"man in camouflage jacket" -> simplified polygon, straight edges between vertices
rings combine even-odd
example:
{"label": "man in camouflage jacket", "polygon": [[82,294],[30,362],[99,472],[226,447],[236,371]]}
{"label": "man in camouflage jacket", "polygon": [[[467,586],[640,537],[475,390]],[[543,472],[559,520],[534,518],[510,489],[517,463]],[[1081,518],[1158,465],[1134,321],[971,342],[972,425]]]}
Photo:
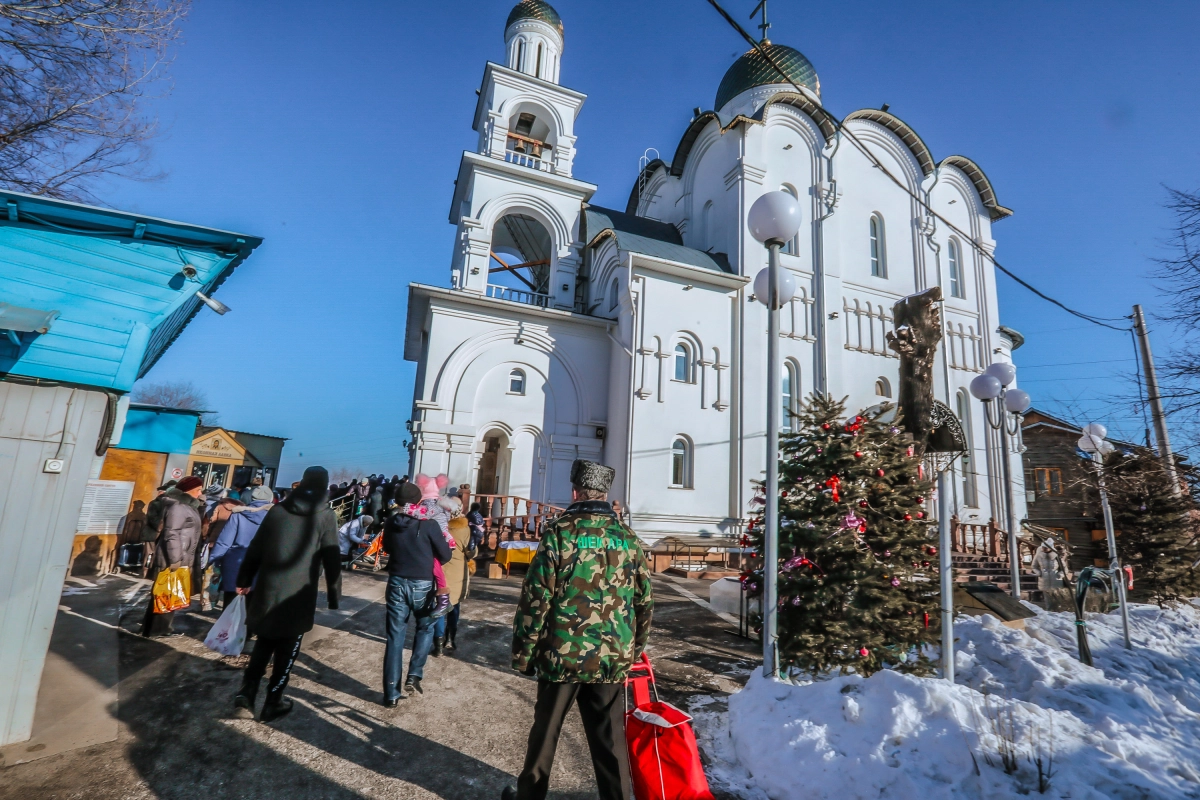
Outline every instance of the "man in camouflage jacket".
{"label": "man in camouflage jacket", "polygon": [[516,788],[506,788],[502,800],[542,800],[546,797],[560,727],[572,704],[577,703],[586,732],[601,800],[629,800],[630,776],[624,735],[622,693],[626,674],[645,648],[650,628],[652,608],[650,570],[636,535],[617,518],[606,498],[615,473],[610,467],[578,459],[572,467],[573,500],[563,515],[548,524],[526,576],[514,624],[513,667],[521,673],[538,677],[538,693],[525,763]]}

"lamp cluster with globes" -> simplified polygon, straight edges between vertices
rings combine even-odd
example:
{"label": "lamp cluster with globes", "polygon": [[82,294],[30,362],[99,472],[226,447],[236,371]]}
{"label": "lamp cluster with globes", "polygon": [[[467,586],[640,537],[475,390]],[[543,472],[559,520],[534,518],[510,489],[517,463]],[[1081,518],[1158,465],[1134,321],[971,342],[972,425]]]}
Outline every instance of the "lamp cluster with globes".
{"label": "lamp cluster with globes", "polygon": [[1032,403],[1028,393],[1016,388],[1007,388],[1016,380],[1016,367],[1009,362],[995,362],[971,382],[969,389],[972,395],[983,402],[987,424],[1000,432],[1002,456],[1002,473],[1004,485],[1004,519],[1006,524],[1010,566],[1011,591],[1014,598],[1021,599],[1021,561],[1018,543],[1018,525],[1016,517],[1011,469],[1010,437],[1019,437],[1022,416]]}
{"label": "lamp cluster with globes", "polygon": [[1124,640],[1124,644],[1127,649],[1132,649],[1129,628],[1129,621],[1124,579],[1119,554],[1117,550],[1113,521],[1105,484],[1103,461],[1105,456],[1115,451],[1116,447],[1106,439],[1107,429],[1103,424],[1091,423],[1083,427],[1081,436],[1077,443],[1078,448],[1090,456],[1096,471],[1110,561],[1110,570],[1122,617]]}
{"label": "lamp cluster with globes", "polygon": [[756,299],[768,308],[766,450],[766,506],[764,514],[764,566],[762,612],[763,676],[772,677],[777,674],[777,657],[775,649],[777,637],[778,569],[778,437],[780,425],[781,375],[778,347],[779,331],[779,310],[793,299],[796,287],[791,271],[780,267],[779,256],[781,248],[798,233],[801,225],[801,208],[795,197],[783,191],[773,191],[760,196],[750,208],[747,218],[748,231],[758,241],[764,244],[768,251],[768,266],[757,274],[754,285]]}

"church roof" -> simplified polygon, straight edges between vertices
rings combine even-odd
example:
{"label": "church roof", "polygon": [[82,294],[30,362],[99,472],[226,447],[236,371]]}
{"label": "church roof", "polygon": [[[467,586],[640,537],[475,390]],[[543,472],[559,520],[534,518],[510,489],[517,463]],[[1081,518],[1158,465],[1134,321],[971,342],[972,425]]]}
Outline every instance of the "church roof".
{"label": "church roof", "polygon": [[562,21],[555,9],[543,0],[521,0],[511,11],[506,23],[506,29],[516,22],[526,19],[542,21],[552,26],[562,35],[563,31]]}
{"label": "church roof", "polygon": [[582,238],[590,246],[606,235],[614,236],[620,249],[627,251],[723,273],[732,274],[733,270],[725,253],[714,253],[697,250],[684,245],[678,229],[671,224],[589,204],[584,210]]}
{"label": "church roof", "polygon": [[[719,112],[728,101],[744,91],[759,86],[786,83],[775,66],[755,48],[746,52],[729,67],[718,88],[714,108]],[[783,70],[792,81],[811,90],[819,97],[820,93],[819,79],[812,64],[802,53],[786,45],[765,42],[760,46]]]}

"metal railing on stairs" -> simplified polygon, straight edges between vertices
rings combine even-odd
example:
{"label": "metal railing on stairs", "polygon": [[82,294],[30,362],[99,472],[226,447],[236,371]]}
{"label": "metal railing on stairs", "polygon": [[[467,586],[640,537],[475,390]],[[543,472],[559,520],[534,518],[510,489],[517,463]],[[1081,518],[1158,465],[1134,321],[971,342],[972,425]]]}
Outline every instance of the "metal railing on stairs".
{"label": "metal railing on stairs", "polygon": [[562,514],[565,509],[547,503],[510,495],[480,493],[471,495],[471,502],[478,502],[484,519],[484,538],[481,547],[485,552],[494,553],[503,541],[540,541],[545,526],[548,521]]}

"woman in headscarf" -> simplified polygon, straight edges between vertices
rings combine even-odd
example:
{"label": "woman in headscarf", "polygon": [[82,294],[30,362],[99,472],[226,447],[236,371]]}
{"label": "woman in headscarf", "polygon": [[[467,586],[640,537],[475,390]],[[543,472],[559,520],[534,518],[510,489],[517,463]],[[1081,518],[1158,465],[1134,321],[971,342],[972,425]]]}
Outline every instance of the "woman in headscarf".
{"label": "woman in headscarf", "polygon": [[464,515],[460,497],[449,497],[444,501],[450,513],[448,529],[456,544],[451,553],[451,560],[443,567],[449,593],[450,611],[435,622],[433,649],[431,655],[439,658],[446,649],[456,650],[456,637],[460,613],[460,603],[467,596],[470,578],[467,561],[475,556],[474,550],[470,547],[471,531],[467,520]]}
{"label": "woman in headscarf", "polygon": [[249,595],[247,607],[247,632],[258,637],[241,687],[234,701],[236,717],[252,719],[256,695],[269,661],[275,661],[260,719],[267,723],[290,712],[293,702],[283,696],[304,633],[313,629],[321,570],[325,573],[328,608],[337,610],[340,593],[340,561],[336,515],[326,504],[329,475],[323,467],[308,467],[298,487],[281,503],[272,507],[248,548],[236,579],[236,593]]}

